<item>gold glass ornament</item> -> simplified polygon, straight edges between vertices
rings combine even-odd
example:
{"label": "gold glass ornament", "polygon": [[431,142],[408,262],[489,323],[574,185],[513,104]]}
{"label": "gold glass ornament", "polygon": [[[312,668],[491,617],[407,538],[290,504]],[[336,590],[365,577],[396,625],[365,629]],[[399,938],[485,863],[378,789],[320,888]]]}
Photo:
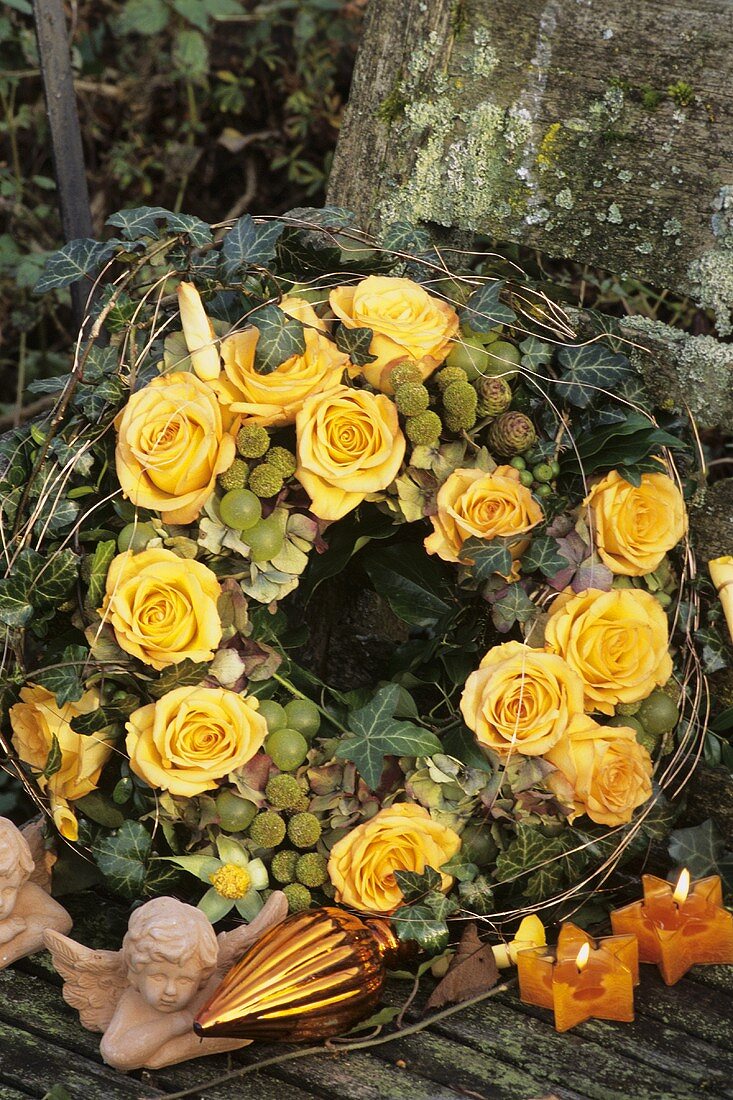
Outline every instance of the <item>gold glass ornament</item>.
{"label": "gold glass ornament", "polygon": [[294,914],[263,935],[225,977],[195,1018],[194,1029],[201,1037],[222,1036],[268,1041],[297,1041],[322,1039],[340,1034],[371,1013],[378,1001],[387,969],[406,953],[386,920],[363,918],[330,905]]}

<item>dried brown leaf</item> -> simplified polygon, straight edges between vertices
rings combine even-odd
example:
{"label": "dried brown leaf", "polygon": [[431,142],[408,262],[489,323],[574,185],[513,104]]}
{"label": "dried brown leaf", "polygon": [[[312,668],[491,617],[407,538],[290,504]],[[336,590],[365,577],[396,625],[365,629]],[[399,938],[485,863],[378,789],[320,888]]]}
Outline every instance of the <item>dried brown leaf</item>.
{"label": "dried brown leaf", "polygon": [[448,972],[433,991],[426,1005],[426,1009],[436,1009],[448,1004],[461,1002],[491,989],[499,981],[499,974],[491,947],[482,943],[479,938],[476,924],[472,922],[467,924]]}

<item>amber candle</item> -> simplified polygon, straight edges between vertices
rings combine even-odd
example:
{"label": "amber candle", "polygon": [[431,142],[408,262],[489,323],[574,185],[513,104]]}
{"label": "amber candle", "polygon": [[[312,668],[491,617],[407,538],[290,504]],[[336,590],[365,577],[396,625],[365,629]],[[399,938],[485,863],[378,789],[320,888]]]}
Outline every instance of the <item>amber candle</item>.
{"label": "amber candle", "polygon": [[635,935],[639,942],[639,961],[657,964],[665,984],[674,985],[693,965],[733,963],[733,916],[723,908],[720,876],[711,876],[692,883],[686,869],[681,872],[676,885],[650,875],[642,875],[643,899],[610,913],[614,933]]}
{"label": "amber candle", "polygon": [[596,940],[574,925],[566,924],[561,927],[556,950],[541,947],[519,952],[517,958],[520,998],[526,1003],[553,1009],[556,1031],[565,1031],[592,1017],[629,1022],[634,1020],[633,988],[638,982],[638,956],[636,939],[630,935],[611,936]]}

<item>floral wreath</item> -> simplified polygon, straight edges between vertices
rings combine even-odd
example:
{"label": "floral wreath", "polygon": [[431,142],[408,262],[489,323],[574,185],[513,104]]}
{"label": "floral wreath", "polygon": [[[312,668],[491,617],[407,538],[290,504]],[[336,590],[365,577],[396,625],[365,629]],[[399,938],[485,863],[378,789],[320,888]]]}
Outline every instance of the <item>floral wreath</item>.
{"label": "floral wreath", "polygon": [[[292,912],[332,899],[363,912],[391,915],[400,935],[435,953],[445,948],[451,915],[477,914],[498,927],[536,909],[576,912],[619,864],[668,831],[676,794],[699,753],[706,685],[693,641],[700,599],[683,500],[694,490],[694,451],[685,419],[653,412],[613,320],[593,313],[569,315],[515,266],[493,255],[442,251],[416,228],[398,222],[376,243],[340,209],[294,211],[280,218],[242,218],[224,232],[157,207],[114,214],[118,239],[73,242],[50,258],[38,290],[62,287],[99,269],[69,377],[35,383],[50,412],[2,441],[5,579],[0,582],[0,619],[6,627],[7,757],[59,834],[61,863],[92,873],[130,900],[173,891],[192,897],[214,922],[232,912],[251,920],[272,888],[284,888]],[[329,602],[329,584],[345,571],[390,610],[394,639],[374,678],[348,688],[323,681],[308,658],[307,636]]]}

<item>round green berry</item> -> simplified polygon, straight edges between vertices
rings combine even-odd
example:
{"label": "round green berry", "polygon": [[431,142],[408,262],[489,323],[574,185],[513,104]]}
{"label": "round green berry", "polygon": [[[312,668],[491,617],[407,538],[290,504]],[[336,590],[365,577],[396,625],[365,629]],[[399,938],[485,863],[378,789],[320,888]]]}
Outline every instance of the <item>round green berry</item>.
{"label": "round green berry", "polygon": [[272,733],[286,726],[287,720],[284,707],[279,703],[274,700],[267,699],[260,701],[258,712],[265,720],[267,724],[268,733]]}
{"label": "round green berry", "polygon": [[525,459],[521,456],[518,455],[511,458],[509,465],[518,470],[522,471],[526,469],[526,463]]}
{"label": "round green berry", "polygon": [[270,438],[266,429],[260,425],[247,423],[239,431],[236,438],[236,444],[239,454],[244,458],[261,458],[267,451],[270,444]]}
{"label": "round green berry", "polygon": [[326,857],[317,852],[308,852],[298,858],[296,866],[296,877],[298,882],[310,888],[317,888],[328,880],[327,861]]}
{"label": "round green berry", "polygon": [[549,483],[553,477],[553,471],[551,465],[548,463],[540,463],[533,468],[532,472],[535,480],[541,483]]}
{"label": "round green berry", "polygon": [[284,482],[283,473],[268,461],[257,466],[251,471],[249,479],[249,487],[253,494],[261,498],[268,498],[274,496],[282,489]]}
{"label": "round green berry", "polygon": [[257,814],[249,827],[249,836],[257,847],[268,848],[275,848],[284,840],[286,833],[286,827],[283,818],[271,809]]}
{"label": "round green berry", "polygon": [[409,440],[416,445],[431,445],[438,442],[442,428],[442,424],[439,416],[434,411],[425,411],[414,417],[408,417],[405,426],[405,432]]}
{"label": "round green berry", "polygon": [[295,730],[286,727],[276,731],[268,736],[265,742],[265,750],[279,770],[285,772],[293,771],[303,763],[308,753],[308,744],[302,734]]}
{"label": "round green berry", "polygon": [[245,488],[247,484],[249,476],[249,466],[242,458],[235,458],[231,466],[223,473],[218,477],[218,483],[221,489],[225,492],[232,490]]}
{"label": "round green berry", "polygon": [[636,716],[627,716],[615,715],[610,718],[606,724],[610,727],[617,728],[631,728],[638,736],[644,732],[644,728]]}
{"label": "round green berry", "polygon": [[403,362],[396,365],[389,374],[389,382],[392,386],[394,390],[406,384],[418,383],[422,383],[422,375],[420,370],[414,363]]}
{"label": "round green berry", "polygon": [[298,852],[291,850],[281,850],[274,855],[270,869],[273,878],[280,884],[287,884],[295,882],[297,861],[301,858]]}
{"label": "round green berry", "polygon": [[641,704],[636,716],[649,733],[659,735],[671,732],[679,720],[680,715],[678,707],[672,698],[664,692],[658,690],[651,693]]}
{"label": "round green berry", "polygon": [[267,463],[275,468],[286,478],[293,475],[297,466],[297,462],[295,457],[290,451],[283,447],[277,446],[270,449],[267,453]]}
{"label": "round green berry", "polygon": [[427,389],[424,385],[416,383],[407,383],[399,386],[395,391],[395,401],[399,412],[404,416],[414,416],[426,410],[429,404],[429,394]]}
{"label": "round green berry", "polygon": [[519,479],[521,484],[527,488],[531,487],[534,483],[534,478],[532,472],[528,470],[524,469],[519,471]]}
{"label": "round green berry", "polygon": [[293,883],[288,885],[284,886],[283,890],[288,902],[289,911],[291,914],[301,912],[307,910],[311,905],[312,899],[310,891],[303,885],[299,883]]}
{"label": "round green berry", "polygon": [[489,361],[489,354],[482,341],[478,337],[464,336],[454,346],[446,359],[446,366],[462,368],[470,381],[487,372]]}
{"label": "round green berry", "polygon": [[262,512],[261,504],[257,496],[249,490],[244,488],[230,490],[222,497],[219,507],[221,520],[229,527],[235,530],[243,531],[251,529],[260,521]]}
{"label": "round green berry", "polygon": [[555,477],[559,476],[561,468],[558,460],[555,459],[551,461],[550,465],[552,469],[553,476]]}
{"label": "round green berry", "polygon": [[270,805],[279,810],[286,809],[294,809],[300,805],[303,795],[302,789],[294,776],[286,773],[281,773],[270,778],[265,789],[265,796]]}
{"label": "round green berry", "polygon": [[502,376],[512,376],[517,374],[517,369],[521,360],[521,354],[516,346],[506,341],[496,341],[486,349],[487,359],[486,373]]}
{"label": "round green berry", "polygon": [[315,846],[321,835],[321,826],[316,816],[309,812],[298,812],[288,821],[287,832],[289,840],[298,848],[310,848]]}
{"label": "round green berry", "polygon": [[262,520],[246,532],[245,541],[249,548],[251,561],[260,562],[268,561],[277,556],[284,544],[284,534],[278,520],[273,515]]}
{"label": "round green berry", "polygon": [[547,499],[553,494],[553,490],[550,485],[543,483],[536,486],[534,492],[536,496],[542,499]]}
{"label": "round green berry", "polygon": [[450,385],[455,382],[465,382],[469,380],[465,370],[459,367],[450,366],[444,368],[437,373],[436,377],[436,381],[440,390],[443,391]]}
{"label": "round green berry", "polygon": [[253,802],[243,798],[231,789],[222,789],[216,797],[216,810],[219,820],[220,827],[226,832],[237,832],[246,830],[251,824],[257,812],[257,808]]}
{"label": "round green berry", "polygon": [[157,537],[157,532],[150,522],[134,522],[126,525],[118,535],[117,542],[118,549],[121,553],[129,550],[134,554],[145,549],[150,540]]}
{"label": "round green berry", "polygon": [[309,699],[293,699],[286,704],[284,708],[289,728],[296,730],[307,738],[311,738],[318,733],[321,723],[321,716],[317,706]]}

